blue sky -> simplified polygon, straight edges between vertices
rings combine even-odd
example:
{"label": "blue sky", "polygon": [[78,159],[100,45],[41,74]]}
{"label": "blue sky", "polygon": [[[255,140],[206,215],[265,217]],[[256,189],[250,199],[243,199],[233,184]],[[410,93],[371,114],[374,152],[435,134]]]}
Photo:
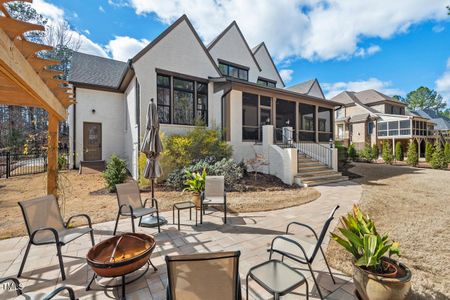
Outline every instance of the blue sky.
{"label": "blue sky", "polygon": [[69,22],[72,29],[80,36],[83,43],[80,51],[126,60],[152,40],[183,13],[187,14],[205,43],[211,40],[233,20],[237,21],[251,47],[262,41],[266,42],[288,86],[312,78],[318,78],[329,97],[345,89],[356,90],[374,88],[389,94],[404,94],[422,85],[438,90],[446,99],[450,101],[450,16],[446,15],[445,0],[416,0],[405,6],[392,1],[326,0],[304,0],[280,1],[276,9],[271,1],[205,0],[98,0],[81,1],[65,0],[34,0],[36,9],[55,22],[64,19]]}

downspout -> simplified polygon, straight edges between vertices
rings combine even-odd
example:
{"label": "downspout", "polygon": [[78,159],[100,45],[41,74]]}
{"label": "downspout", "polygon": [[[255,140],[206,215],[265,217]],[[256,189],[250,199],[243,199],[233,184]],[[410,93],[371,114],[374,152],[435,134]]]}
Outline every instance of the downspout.
{"label": "downspout", "polygon": [[224,127],[224,118],[225,104],[224,100],[226,96],[230,93],[232,89],[230,87],[221,97],[221,104],[222,108],[221,115],[221,128],[222,140],[225,140]]}
{"label": "downspout", "polygon": [[[73,143],[72,147],[73,155],[73,169],[76,169],[76,126],[76,101],[73,105]],[[76,87],[74,87],[73,90],[74,97],[76,100]]]}

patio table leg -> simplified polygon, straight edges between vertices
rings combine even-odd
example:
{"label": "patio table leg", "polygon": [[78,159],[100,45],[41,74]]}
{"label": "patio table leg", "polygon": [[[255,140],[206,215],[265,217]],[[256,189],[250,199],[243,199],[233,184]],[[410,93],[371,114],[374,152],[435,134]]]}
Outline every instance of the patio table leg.
{"label": "patio table leg", "polygon": [[180,230],[180,211],[178,208],[178,230]]}

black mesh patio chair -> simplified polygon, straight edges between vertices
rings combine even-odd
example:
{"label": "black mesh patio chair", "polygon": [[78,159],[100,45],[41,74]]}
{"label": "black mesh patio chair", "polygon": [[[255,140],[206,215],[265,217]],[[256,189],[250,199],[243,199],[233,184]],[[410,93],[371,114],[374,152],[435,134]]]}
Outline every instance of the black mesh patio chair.
{"label": "black mesh patio chair", "polygon": [[233,251],[231,252],[220,252],[188,255],[170,256],[166,256],[168,282],[167,291],[167,300],[201,300],[205,299],[224,300],[241,300],[241,291],[239,271],[239,263],[240,251]]}
{"label": "black mesh patio chair", "polygon": [[[77,300],[77,299],[74,292],[72,288],[68,286],[62,286],[57,288],[42,298],[42,296],[40,295],[33,295],[33,293],[26,293],[26,294],[22,292],[22,288],[20,283],[16,278],[10,277],[6,277],[8,278],[0,278],[0,285],[3,285],[8,282],[8,281],[12,283],[13,287],[14,288],[17,295],[17,297],[13,299],[15,299],[19,300],[20,299],[37,299],[50,300],[54,298],[59,295],[62,291],[66,291],[68,294],[68,298],[71,300]],[[59,296],[58,299],[62,299]]]}
{"label": "black mesh patio chair", "polygon": [[[152,206],[148,208],[146,206],[147,202],[151,198],[145,199],[144,204],[142,202],[139,188],[136,182],[132,181],[127,183],[119,184],[116,185],[116,193],[118,202],[119,210],[117,216],[114,230],[113,235],[115,235],[117,230],[119,218],[122,216],[130,217],[132,226],[132,232],[135,233],[135,228],[134,219],[139,218],[139,227],[141,224],[142,217],[148,215],[156,213],[158,220],[159,218],[158,202],[155,198],[151,199]],[[160,225],[158,221],[158,232],[160,232]]]}
{"label": "black mesh patio chair", "polygon": [[[334,215],[339,206],[338,204],[332,211],[325,223],[319,236],[313,228],[306,224],[298,222],[292,222],[288,224],[286,231],[286,235],[278,236],[273,239],[272,244],[270,258],[271,259],[273,252],[281,254],[283,259],[286,257],[302,264],[306,264],[310,271],[318,292],[321,299],[323,299],[323,296],[313,272],[312,265],[319,251],[321,252],[332,280],[335,285],[336,283],[323,250],[321,246],[331,223],[334,218]],[[293,226],[298,226],[306,228],[314,234],[314,240],[310,240],[306,238],[298,237],[294,235],[289,235],[289,230]]]}
{"label": "black mesh patio chair", "polygon": [[[61,251],[61,247],[88,233],[90,234],[92,246],[95,244],[91,220],[87,214],[80,214],[71,216],[65,224],[63,220],[57,201],[54,195],[48,195],[39,198],[18,202],[22,212],[29,237],[29,241],[17,276],[20,277],[22,273],[31,245],[42,245],[55,244],[60,267],[62,280],[66,279]],[[69,226],[72,219],[82,217],[87,220],[88,226],[84,227],[70,228]]]}
{"label": "black mesh patio chair", "polygon": [[208,205],[216,206],[217,205],[223,206],[224,212],[224,224],[228,223],[227,222],[227,202],[225,189],[224,176],[206,176],[205,181],[205,190],[201,194],[201,202],[200,221],[201,225],[203,220],[203,216],[205,213],[204,207]]}

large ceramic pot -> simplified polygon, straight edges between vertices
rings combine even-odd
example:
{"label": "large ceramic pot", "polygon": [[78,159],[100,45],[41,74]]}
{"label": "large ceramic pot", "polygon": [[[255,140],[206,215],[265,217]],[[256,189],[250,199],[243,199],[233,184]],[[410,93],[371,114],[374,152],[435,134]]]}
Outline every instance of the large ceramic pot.
{"label": "large ceramic pot", "polygon": [[392,259],[386,258],[382,258],[387,262],[393,264],[397,269],[395,274],[391,277],[381,276],[356,266],[353,262],[354,271],[353,278],[358,297],[363,300],[401,300],[406,299],[410,291],[411,285],[410,281],[411,279],[411,271],[404,265]]}
{"label": "large ceramic pot", "polygon": [[200,208],[201,204],[201,198],[200,194],[198,194],[194,193],[192,197],[192,201],[198,209]]}

